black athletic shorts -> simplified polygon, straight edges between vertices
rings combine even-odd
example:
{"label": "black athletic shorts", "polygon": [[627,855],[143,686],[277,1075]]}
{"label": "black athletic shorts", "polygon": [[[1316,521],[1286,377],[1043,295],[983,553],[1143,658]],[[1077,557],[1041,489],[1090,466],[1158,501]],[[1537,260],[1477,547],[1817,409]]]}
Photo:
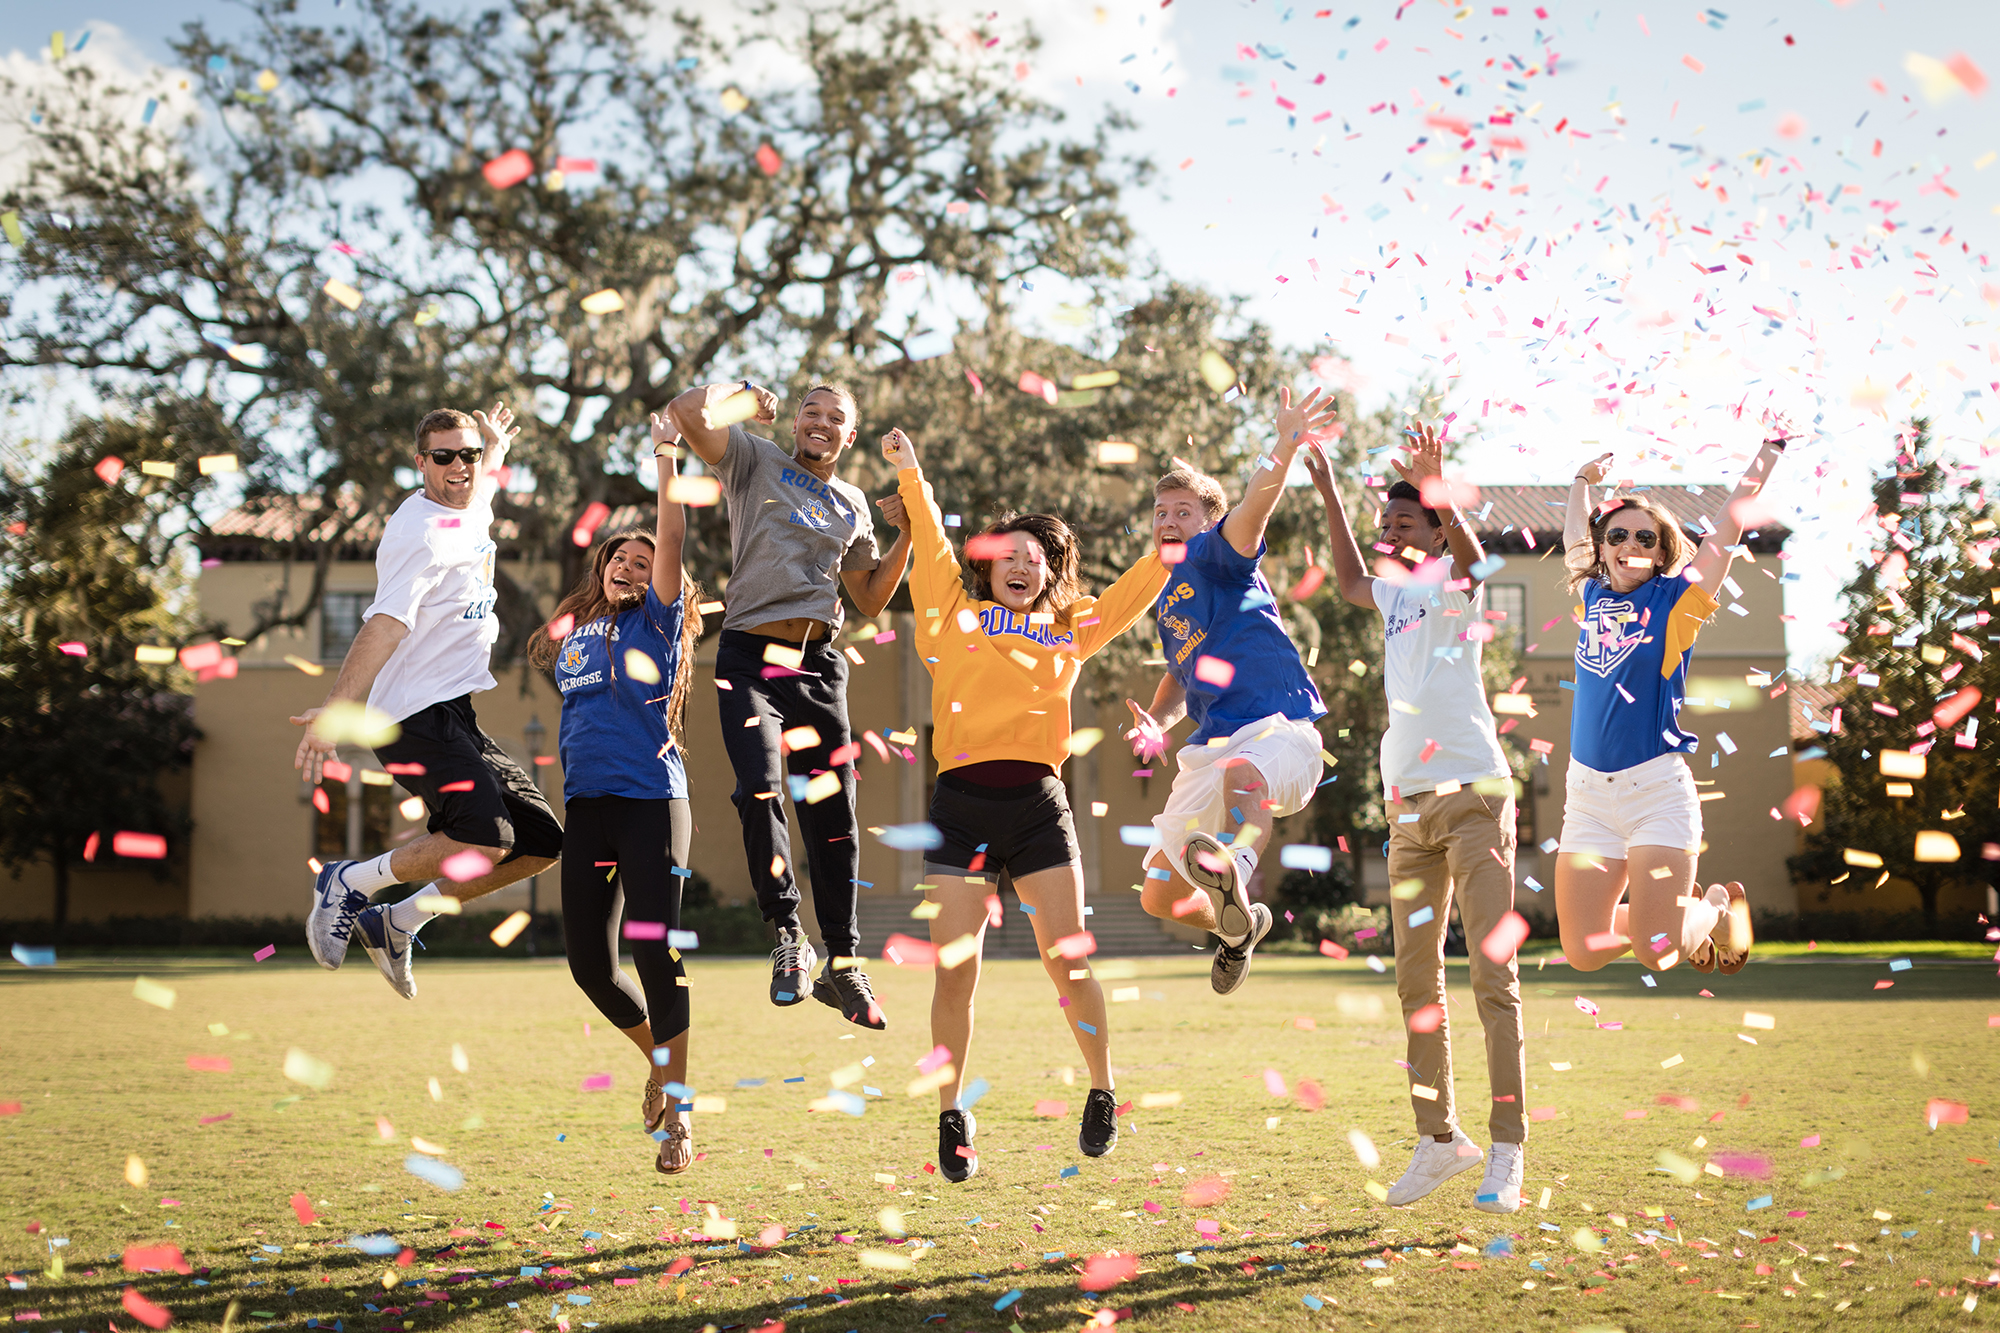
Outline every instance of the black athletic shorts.
{"label": "black athletic shorts", "polygon": [[507,862],[523,856],[554,858],[561,854],[562,828],[531,776],[479,728],[469,695],[429,706],[402,720],[399,739],[374,751],[396,781],[423,800],[429,812],[427,830],[472,846],[501,848]]}
{"label": "black athletic shorts", "polygon": [[987,875],[996,881],[1003,869],[1016,881],[1039,871],[1080,863],[1081,855],[1063,782],[1052,774],[1034,783],[1010,787],[985,787],[960,779],[947,770],[937,778],[930,808],[930,821],[943,836],[943,844],[926,854],[925,875]]}

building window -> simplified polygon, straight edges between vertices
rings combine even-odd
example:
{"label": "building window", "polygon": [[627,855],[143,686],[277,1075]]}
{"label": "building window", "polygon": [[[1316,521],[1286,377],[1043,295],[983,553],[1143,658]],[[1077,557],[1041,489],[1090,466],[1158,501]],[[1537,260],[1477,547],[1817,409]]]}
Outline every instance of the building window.
{"label": "building window", "polygon": [[[327,782],[320,787],[328,797],[329,810],[317,814],[314,831],[314,854],[322,861],[373,857],[387,850],[395,799],[393,785],[362,782],[358,784]],[[361,792],[359,830],[350,829],[350,793],[357,784]]]}
{"label": "building window", "polygon": [[341,662],[361,627],[362,614],[373,599],[373,592],[327,592],[322,595],[320,659],[327,662]]}
{"label": "building window", "polygon": [[1526,586],[1522,584],[1489,584],[1485,585],[1485,610],[1494,629],[1496,639],[1507,638],[1518,651],[1523,647],[1523,629],[1526,616]]}

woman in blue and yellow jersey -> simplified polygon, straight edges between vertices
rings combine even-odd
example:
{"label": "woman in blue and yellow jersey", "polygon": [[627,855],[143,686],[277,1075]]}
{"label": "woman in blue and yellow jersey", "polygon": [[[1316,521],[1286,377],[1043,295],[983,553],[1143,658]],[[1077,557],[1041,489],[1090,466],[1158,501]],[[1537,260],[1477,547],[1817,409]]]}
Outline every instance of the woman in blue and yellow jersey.
{"label": "woman in blue and yellow jersey", "polygon": [[1744,516],[1784,448],[1786,436],[1776,432],[1764,444],[1697,549],[1661,507],[1631,496],[1615,496],[1592,508],[1588,487],[1603,483],[1612,455],[1606,454],[1585,465],[1573,482],[1565,523],[1565,555],[1570,591],[1582,601],[1569,771],[1555,891],[1565,957],[1578,970],[1593,971],[1628,952],[1656,972],[1686,961],[1700,971],[1737,972],[1747,960],[1753,937],[1742,883],[1695,888],[1703,822],[1693,777],[1683,757],[1698,743],[1678,722],[1695,638],[1719,605],[1713,590],[1723,583],[1744,534]]}
{"label": "woman in blue and yellow jersey", "polygon": [[925,878],[933,941],[939,946],[931,1020],[933,1041],[950,1052],[951,1068],[939,1088],[939,1169],[949,1181],[963,1181],[977,1170],[974,1118],[959,1102],[964,1079],[985,930],[1000,908],[995,886],[1002,871],[1010,876],[1091,1078],[1079,1136],[1080,1151],[1095,1158],[1110,1153],[1118,1138],[1103,994],[1080,949],[1057,945],[1083,934],[1085,885],[1074,825],[1058,770],[1071,751],[1069,698],[1085,660],[1123,633],[1152,606],[1168,576],[1158,554],[1147,552],[1099,598],[1084,596],[1078,582],[1079,546],[1067,523],[1049,514],[1005,517],[965,543],[977,591],[970,597],[912,442],[898,429],[883,438],[884,452],[898,467],[899,492],[913,538],[911,589],[918,647],[933,677],[934,752],[939,772],[929,815],[941,841],[926,853]]}

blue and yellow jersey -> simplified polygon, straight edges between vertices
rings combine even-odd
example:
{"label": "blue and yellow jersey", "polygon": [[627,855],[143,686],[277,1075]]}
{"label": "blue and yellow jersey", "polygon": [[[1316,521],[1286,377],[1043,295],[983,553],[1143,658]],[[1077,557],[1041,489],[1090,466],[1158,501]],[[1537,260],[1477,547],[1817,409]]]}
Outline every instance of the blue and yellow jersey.
{"label": "blue and yellow jersey", "polygon": [[1624,595],[1593,579],[1583,585],[1584,615],[1575,658],[1577,669],[1571,750],[1576,760],[1599,772],[1619,772],[1668,753],[1692,751],[1697,738],[1679,729],[1678,714],[1686,695],[1686,671],[1696,636],[1718,605],[1706,590],[1681,575],[1660,575]]}

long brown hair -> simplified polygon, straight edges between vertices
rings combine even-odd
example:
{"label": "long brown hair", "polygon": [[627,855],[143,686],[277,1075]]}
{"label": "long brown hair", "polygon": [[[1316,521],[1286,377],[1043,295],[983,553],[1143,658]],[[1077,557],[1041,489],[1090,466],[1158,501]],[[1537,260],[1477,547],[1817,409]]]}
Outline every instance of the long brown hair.
{"label": "long brown hair", "polygon": [[[1066,619],[1069,606],[1083,595],[1079,579],[1080,549],[1076,536],[1062,518],[1041,513],[1017,514],[1010,511],[1002,515],[966,544],[971,547],[981,539],[1021,532],[1038,542],[1046,560],[1047,584],[1028,609],[1032,612],[1052,611],[1059,619]],[[975,596],[983,600],[993,600],[991,582],[992,558],[967,559],[974,576]]]}
{"label": "long brown hair", "polygon": [[1589,522],[1591,548],[1586,552],[1565,553],[1568,592],[1573,596],[1580,595],[1584,584],[1592,579],[1609,584],[1609,571],[1602,554],[1601,547],[1612,520],[1625,510],[1637,510],[1652,519],[1660,538],[1659,558],[1656,562],[1659,575],[1671,575],[1679,571],[1694,555],[1693,545],[1676,520],[1656,503],[1633,496],[1618,496],[1600,508],[1600,513]]}
{"label": "long brown hair", "polygon": [[[549,624],[571,617],[571,625],[561,641],[551,636],[546,626],[531,637],[527,652],[530,663],[544,671],[552,669],[567,638],[589,624],[613,614],[615,609],[603,591],[604,571],[613,555],[628,541],[641,541],[658,555],[652,533],[636,529],[619,533],[602,541],[593,554],[589,570],[557,606]],[[697,646],[704,628],[700,611],[701,587],[683,567],[681,592],[682,622],[679,665],[668,695],[667,722],[673,745],[685,755],[687,749],[684,724],[686,704]],[[607,653],[609,668],[615,679],[618,666],[617,656]]]}

